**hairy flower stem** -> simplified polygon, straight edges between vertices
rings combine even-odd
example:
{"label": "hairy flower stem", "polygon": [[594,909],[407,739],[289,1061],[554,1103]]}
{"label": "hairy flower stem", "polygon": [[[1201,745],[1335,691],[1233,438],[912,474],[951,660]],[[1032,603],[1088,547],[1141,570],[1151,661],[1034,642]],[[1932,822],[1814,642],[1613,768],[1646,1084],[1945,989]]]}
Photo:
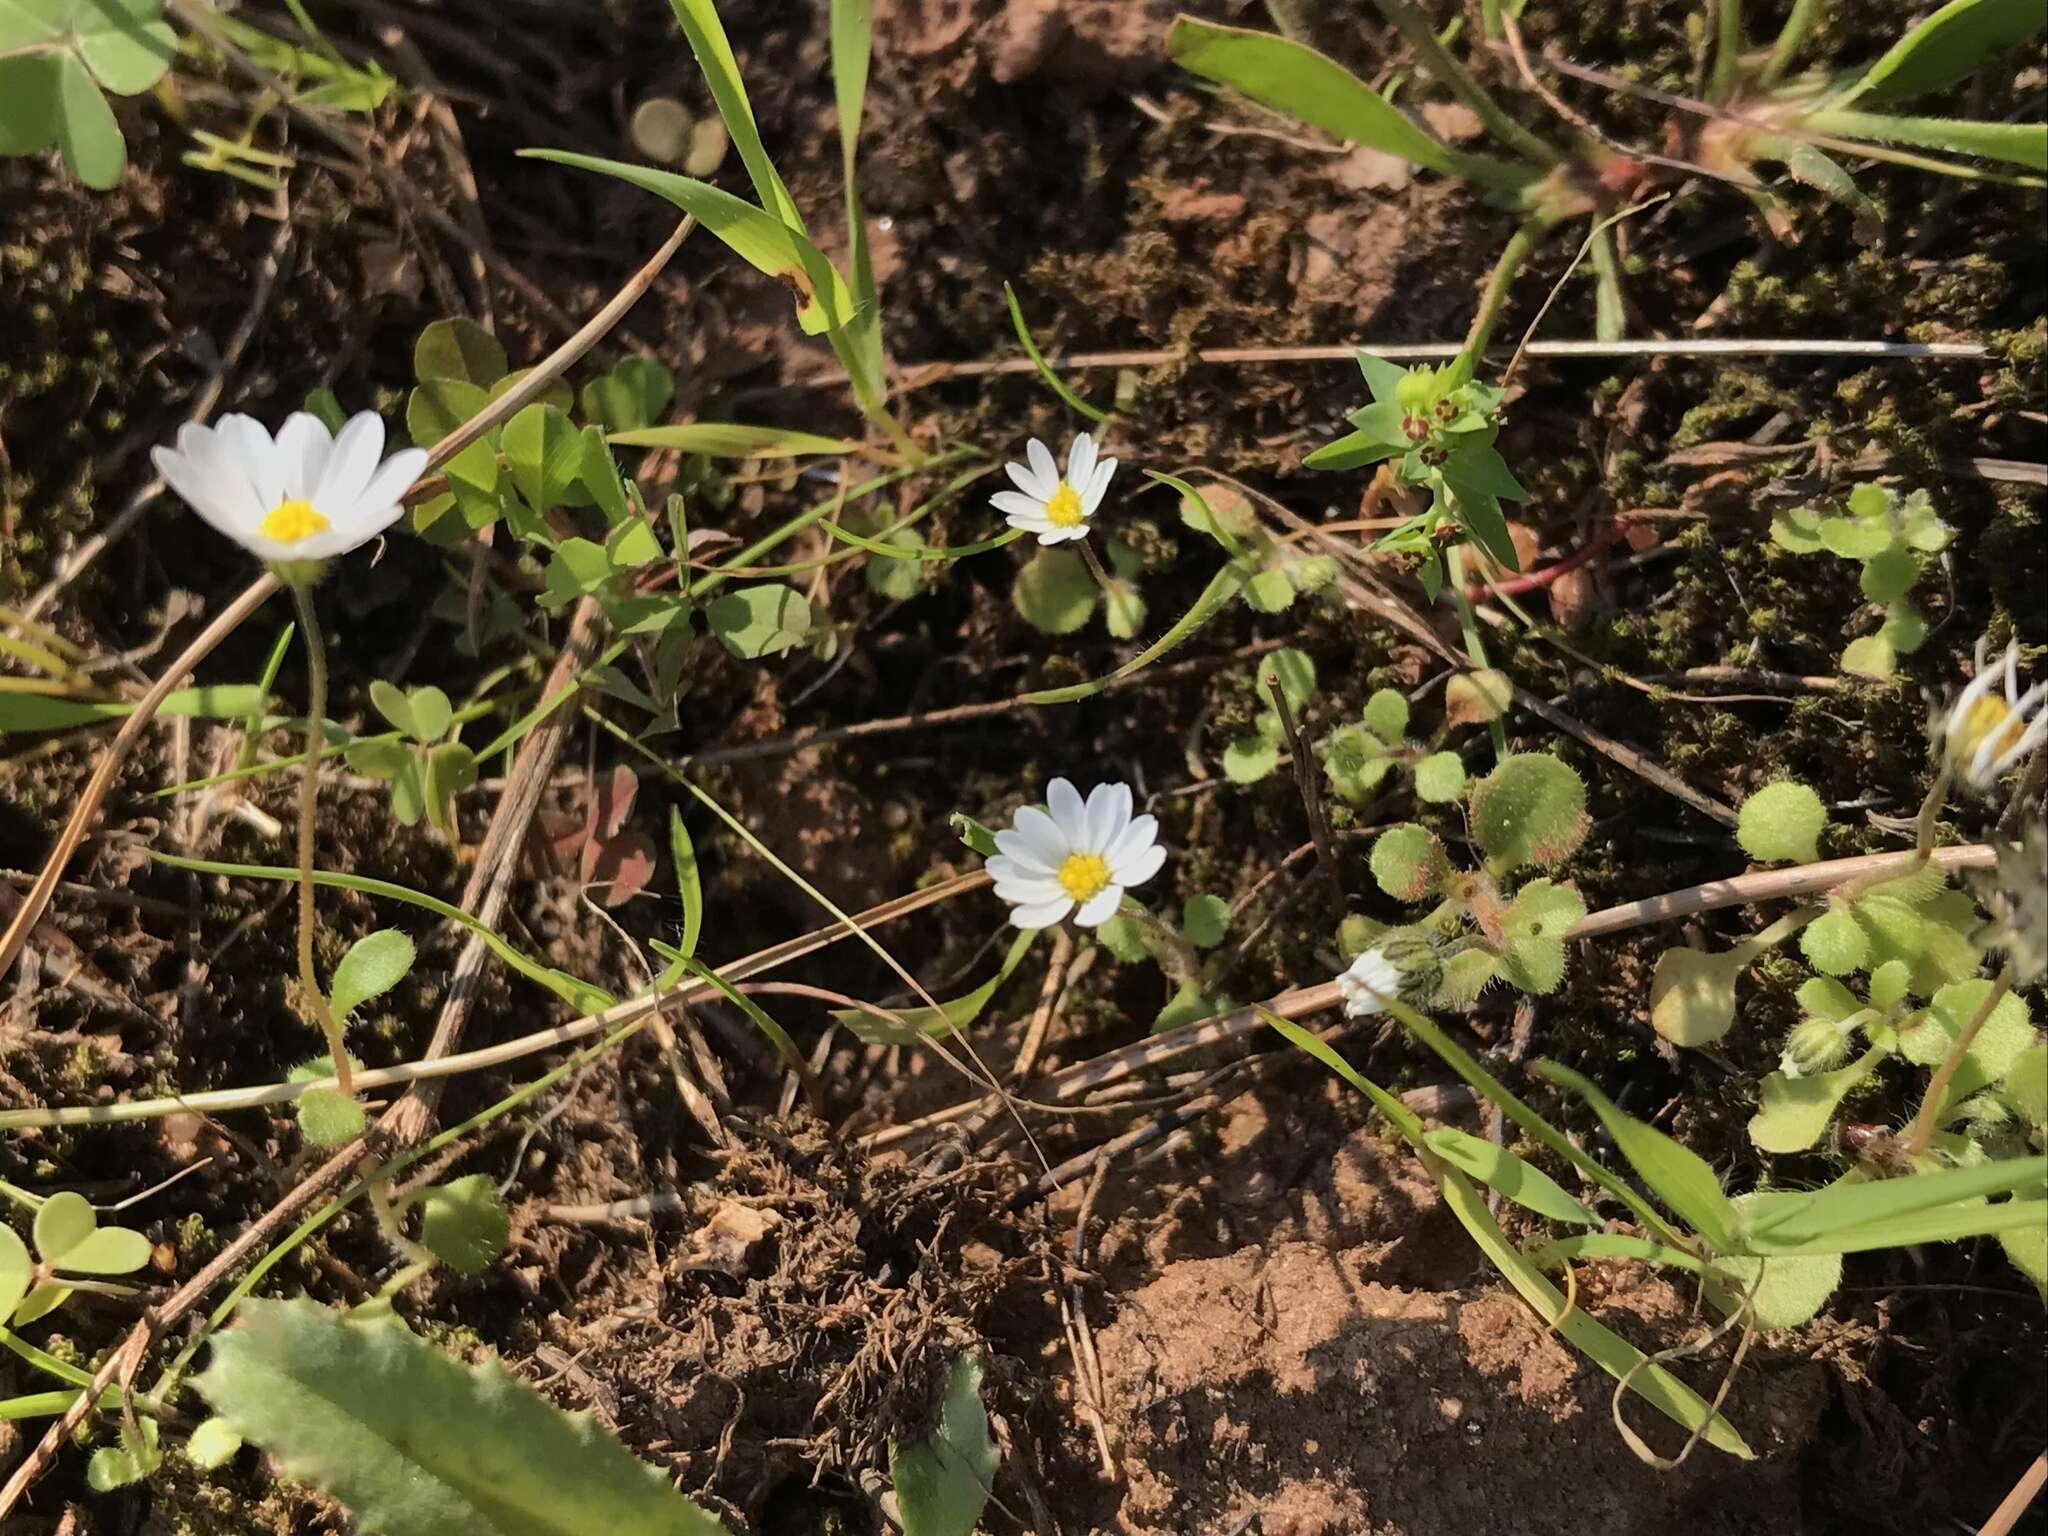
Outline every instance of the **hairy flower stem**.
{"label": "hairy flower stem", "polygon": [[1972,1016],[1958,1034],[1932,1078],[1914,1118],[1900,1145],[1903,1163],[1909,1168],[1926,1153],[1937,1125],[1948,1087],[1991,1014],[2012,988],[2012,975],[2009,967],[2000,977]]}
{"label": "hairy flower stem", "polygon": [[1514,277],[1535,248],[1561,220],[1548,214],[1538,214],[1527,219],[1517,228],[1498,258],[1461,352],[1469,375],[1477,371],[1492,335]]}
{"label": "hairy flower stem", "polygon": [[1148,948],[1176,986],[1199,986],[1203,967],[1199,953],[1181,933],[1138,903],[1132,902],[1122,908],[1118,915],[1134,919],[1144,932]]}
{"label": "hairy flower stem", "polygon": [[[1446,586],[1458,614],[1466,652],[1475,670],[1486,671],[1489,665],[1473,607],[1465,589],[1464,551],[1462,543],[1452,543],[1445,553],[1448,570]],[[1488,723],[1497,761],[1509,753],[1503,720],[1496,714]]]}
{"label": "hairy flower stem", "polygon": [[315,617],[310,582],[301,580],[290,584],[305,642],[308,671],[307,757],[301,772],[297,845],[299,909],[297,947],[300,984],[316,1022],[327,1040],[339,1093],[346,1099],[354,1099],[353,1073],[340,1030],[313,967],[316,907],[313,877],[319,766],[324,735],[328,682],[324,642]]}

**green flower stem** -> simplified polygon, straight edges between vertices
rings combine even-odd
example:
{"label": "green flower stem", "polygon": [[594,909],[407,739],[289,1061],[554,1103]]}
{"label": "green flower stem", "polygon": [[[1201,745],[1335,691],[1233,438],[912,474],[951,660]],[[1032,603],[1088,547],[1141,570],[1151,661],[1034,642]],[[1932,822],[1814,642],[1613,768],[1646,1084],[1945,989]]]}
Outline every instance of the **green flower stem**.
{"label": "green flower stem", "polygon": [[[1446,586],[1458,614],[1466,652],[1475,670],[1486,671],[1490,666],[1478,628],[1474,609],[1467,595],[1462,542],[1452,544],[1446,551],[1447,575]],[[1498,714],[1487,722],[1497,760],[1509,755],[1504,723]]]}
{"label": "green flower stem", "polygon": [[1730,95],[1737,80],[1743,43],[1739,0],[1714,0],[1717,35],[1710,77],[1710,93],[1713,100],[1722,101]]}
{"label": "green flower stem", "polygon": [[354,1099],[353,1071],[339,1026],[316,976],[314,961],[316,905],[313,879],[318,789],[318,749],[323,740],[328,681],[324,641],[316,620],[309,581],[299,580],[289,583],[303,631],[308,671],[307,760],[301,772],[297,847],[299,908],[297,943],[299,979],[315,1021],[327,1039],[339,1094],[348,1099]]}
{"label": "green flower stem", "polygon": [[1798,49],[1822,14],[1822,0],[1795,0],[1791,10],[1757,79],[1758,88],[1768,90],[1776,85],[1784,75]]}
{"label": "green flower stem", "polygon": [[1101,563],[1088,538],[1073,541],[1073,543],[1107,601],[1116,594],[1112,579]]}
{"label": "green flower stem", "polygon": [[1560,220],[1548,214],[1538,214],[1527,219],[1517,229],[1499,256],[1461,351],[1468,375],[1477,368],[1489,343],[1513,279],[1521,266],[1539,243]]}
{"label": "green flower stem", "polygon": [[1134,919],[1144,931],[1148,940],[1147,946],[1175,985],[1199,985],[1203,967],[1200,955],[1185,937],[1134,899],[1126,899],[1118,915]]}
{"label": "green flower stem", "polygon": [[1555,165],[1562,158],[1558,150],[1513,118],[1444,47],[1426,19],[1406,0],[1373,0],[1377,9],[1404,37],[1425,69],[1479,117],[1497,141],[1540,165]]}
{"label": "green flower stem", "polygon": [[2012,988],[2012,972],[2008,967],[1957,1036],[1929,1083],[1919,1107],[1900,1146],[1904,1165],[1910,1168],[1926,1153],[1939,1120],[1940,1111],[1950,1083],[1991,1014]]}

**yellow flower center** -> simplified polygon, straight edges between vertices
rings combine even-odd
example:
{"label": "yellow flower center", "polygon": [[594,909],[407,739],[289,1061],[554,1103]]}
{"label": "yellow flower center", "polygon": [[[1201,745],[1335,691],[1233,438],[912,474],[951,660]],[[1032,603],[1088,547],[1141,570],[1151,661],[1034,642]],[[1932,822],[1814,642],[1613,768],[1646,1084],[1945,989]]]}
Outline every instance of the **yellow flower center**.
{"label": "yellow flower center", "polygon": [[330,528],[329,520],[316,510],[308,500],[293,499],[282,502],[267,515],[258,526],[258,532],[268,538],[284,544],[296,544]]}
{"label": "yellow flower center", "polygon": [[1045,503],[1045,511],[1048,522],[1055,528],[1072,528],[1082,523],[1084,519],[1083,505],[1079,493],[1062,478],[1053,494]]}
{"label": "yellow flower center", "polygon": [[2016,744],[2024,730],[2025,721],[2013,713],[2006,701],[1992,694],[1987,694],[1974,702],[1958,728],[1951,735],[1952,754],[1960,761],[1966,762],[1975,757],[1989,739],[1997,738],[1990,755],[1997,757]]}
{"label": "yellow flower center", "polygon": [[1073,853],[1062,864],[1056,877],[1061,888],[1078,904],[1084,904],[1102,892],[1110,884],[1110,872],[1105,858],[1099,853]]}

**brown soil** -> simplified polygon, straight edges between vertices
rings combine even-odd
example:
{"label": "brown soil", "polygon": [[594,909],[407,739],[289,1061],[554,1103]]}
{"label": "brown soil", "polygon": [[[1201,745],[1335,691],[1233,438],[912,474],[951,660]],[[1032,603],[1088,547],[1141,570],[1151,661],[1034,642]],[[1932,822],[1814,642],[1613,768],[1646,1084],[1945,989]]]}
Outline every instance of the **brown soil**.
{"label": "brown soil", "polygon": [[[1411,1158],[1319,1067],[1288,1062],[1216,1114],[1116,1161],[1074,1246],[1085,1178],[1039,1204],[1017,1198],[1037,1163],[1002,1131],[868,1160],[779,1105],[781,1073],[736,1013],[702,1010],[738,1107],[732,1148],[709,1148],[645,1039],[460,1152],[446,1170],[508,1180],[515,1243],[502,1266],[408,1294],[410,1320],[457,1351],[493,1347],[566,1406],[586,1407],[746,1536],[876,1533],[889,1434],[922,1423],[949,1360],[979,1351],[1004,1462],[986,1530],[1223,1536],[1926,1532],[1980,1520],[2048,1436],[2041,1307],[1994,1253],[1943,1249],[1858,1257],[1824,1319],[1753,1350],[1728,1404],[1757,1461],[1700,1450],[1670,1475],[1637,1463],[1609,1422],[1609,1379],[1572,1358],[1490,1272]],[[1925,788],[1924,695],[1951,684],[1979,631],[2042,642],[2040,493],[1954,472],[1958,459],[2041,459],[2040,196],[1872,170],[1889,243],[1869,249],[1842,213],[1802,202],[1799,248],[1768,244],[1734,198],[1694,185],[1634,233],[1631,332],[1988,337],[1999,358],[1960,368],[1582,363],[1524,370],[1502,446],[1530,483],[1529,537],[1554,558],[1621,509],[1662,514],[1655,548],[1618,547],[1550,601],[1582,650],[1639,675],[1724,663],[1816,674],[1875,619],[1840,572],[1787,560],[1763,538],[1769,510],[1858,478],[1841,467],[1869,454],[1937,495],[1962,534],[1944,580],[1923,592],[1936,632],[1896,686],[1708,703],[1612,686],[1530,636],[1498,634],[1501,665],[1579,718],[1726,801],[1791,771],[1840,808],[1825,855],[1882,845],[1865,814],[1908,815]],[[1434,340],[1462,335],[1508,216],[1366,152],[1332,153],[1188,89],[1163,58],[1166,0],[883,0],[861,167],[892,349],[901,361],[1011,356],[1001,282],[1012,280],[1044,343],[1076,349]],[[361,174],[309,157],[296,176],[294,253],[221,406],[279,415],[319,385],[396,415],[419,327],[484,303],[517,362],[537,359],[562,330],[513,269],[566,316],[586,315],[670,228],[670,210],[634,191],[510,157],[537,142],[626,157],[625,116],[648,93],[709,105],[665,8],[454,4],[389,9],[456,112],[500,270],[484,282]],[[1319,663],[1313,731],[1353,714],[1373,687],[1430,683],[1436,663],[1378,624],[1302,604],[1279,618],[1231,609],[1188,648],[1216,663],[1127,694],[708,770],[703,781],[834,902],[861,906],[972,865],[946,825],[954,808],[996,822],[1056,773],[1143,783],[1175,852],[1154,905],[1247,892],[1308,836],[1287,776],[1212,792],[1190,777],[1252,718],[1249,646],[1285,638]],[[35,161],[0,160],[1,600],[38,584],[65,538],[113,515],[245,313],[274,234],[233,183],[181,168],[176,128],[142,101],[123,108],[135,166],[116,194],[87,196]],[[169,875],[142,857],[154,845],[268,863],[281,849],[238,822],[197,829],[149,793],[231,757],[239,736],[202,722],[137,754],[71,877],[156,902],[138,910],[59,898],[0,1025],[0,1102],[65,1103],[269,1081],[314,1051],[290,999],[291,911],[262,883]],[[846,564],[818,587],[851,655],[742,666],[709,649],[659,750],[678,756],[1098,676],[1128,655],[1099,626],[1051,643],[1016,617],[1007,554],[961,563],[919,599],[886,606]],[[1530,1053],[1574,1063],[1712,1159],[1731,1187],[1826,1177],[1830,1158],[1765,1168],[1742,1132],[1799,976],[1763,967],[1722,1057],[1659,1050],[1643,1001],[1660,932],[1589,948],[1519,1042],[1504,997],[1455,1022],[1466,1041],[1590,1145],[1598,1130],[1517,1068]],[[1359,393],[1350,365],[1213,369],[1177,362],[1131,371],[1113,445],[1133,464],[1239,472],[1304,518],[1357,517],[1359,483],[1298,471]],[[289,1188],[311,1157],[286,1116],[0,1138],[0,1178],[129,1194],[213,1158],[135,1213],[180,1279]],[[614,340],[677,369],[680,414],[860,431],[778,291],[698,235]],[[362,720],[371,677],[465,689],[517,649],[463,653],[442,557],[401,538],[375,570],[324,587],[343,718]],[[1596,828],[1570,872],[1593,907],[1740,871],[1726,832],[1612,762],[1518,719],[1515,744],[1557,748],[1590,780]],[[828,249],[844,249],[822,6],[723,5],[770,146]],[[342,1532],[341,1514],[244,1463],[232,1485],[181,1473],[102,1501],[68,1454],[33,1499],[24,1532]],[[248,575],[241,559],[163,506],[66,596],[62,631],[99,651],[147,645],[181,590],[217,605]],[[1530,42],[1682,86],[1688,5],[1530,3]],[[687,803],[704,858],[714,962],[812,928],[816,909]],[[465,867],[434,835],[397,826],[374,790],[334,788],[325,803],[320,862],[454,898]],[[959,1099],[949,1067],[839,1038],[824,1063],[834,1129],[862,1132]],[[954,380],[907,397],[914,428],[1008,452],[1070,424],[1035,379]],[[1301,893],[1230,979],[1239,999],[1326,977],[1341,910],[1395,913],[1360,877]],[[1156,971],[1097,957],[1064,1002],[1041,1072],[1138,1041],[1165,997]],[[626,989],[636,962],[566,878],[520,883],[507,933],[565,970]],[[89,741],[13,767],[0,790],[0,865],[33,868],[92,763]],[[1128,491],[1117,531],[1142,552],[1153,631],[1191,602],[1214,564],[1161,499]],[[1648,1350],[1698,1338],[1692,1298],[1634,1269],[1582,1271],[1577,1302]],[[926,982],[984,976],[997,905],[984,895],[890,927],[886,942]],[[458,943],[405,912],[423,955],[356,1042],[376,1066],[419,1054]],[[352,1216],[293,1256],[276,1283],[339,1303],[360,1300],[391,1267],[371,1222]],[[778,524],[831,487],[769,475],[692,515],[744,540]],[[396,103],[376,123],[377,152],[454,206],[450,161]],[[560,1018],[532,987],[494,973],[470,1029],[480,1045]],[[1015,1056],[1043,974],[1035,956],[974,1028],[989,1063]],[[887,1003],[899,980],[850,944],[806,964],[802,981]],[[1382,1083],[1426,1087],[1439,1072],[1399,1042],[1355,1032],[1339,1046]],[[1143,1109],[1033,1122],[1048,1162],[1142,1123]],[[70,1312],[40,1344],[90,1358],[132,1319],[115,1308]],[[667,869],[613,915],[631,940],[675,935]],[[208,680],[253,679],[283,617],[268,612],[215,655]],[[323,964],[394,909],[330,892]],[[1553,248],[1523,276],[1502,334],[1519,334],[1571,253]],[[524,1080],[515,1070],[455,1081],[443,1121],[480,1110]],[[1096,1339],[1102,1400],[1083,1391],[1066,1320],[1077,1298]],[[644,772],[631,826],[665,850],[670,797]],[[1569,283],[1545,334],[1591,334],[1591,286]],[[587,1207],[680,1188],[684,1210],[601,1220]],[[1573,93],[1643,143],[1662,130],[1640,105]],[[974,499],[941,515],[933,540],[988,536]],[[1728,1363],[1720,1346],[1675,1367],[1711,1395]],[[564,765],[609,770],[611,738],[587,733]],[[777,1012],[808,1049],[828,1021],[796,1003]],[[1904,1082],[1886,1082],[1857,1113],[1896,1118]],[[1696,926],[1706,943],[1761,925],[1738,912]],[[292,784],[271,777],[252,798],[289,818]],[[42,1384],[0,1354],[0,1397]],[[1214,0],[1189,9],[1252,23],[1255,10]],[[25,1448],[0,1424],[0,1468]]]}

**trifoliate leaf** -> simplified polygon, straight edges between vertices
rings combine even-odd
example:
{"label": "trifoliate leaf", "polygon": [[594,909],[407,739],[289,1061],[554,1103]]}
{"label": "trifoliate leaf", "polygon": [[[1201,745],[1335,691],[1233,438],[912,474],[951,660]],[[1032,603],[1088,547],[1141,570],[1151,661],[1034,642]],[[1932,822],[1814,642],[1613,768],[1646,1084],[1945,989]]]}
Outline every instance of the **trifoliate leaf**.
{"label": "trifoliate leaf", "polygon": [[447,1266],[461,1274],[476,1274],[501,1258],[509,1239],[509,1216],[493,1180],[478,1173],[427,1189],[420,1198],[422,1244]]}
{"label": "trifoliate leaf", "polygon": [[1075,632],[1086,624],[1101,593],[1082,559],[1068,550],[1042,547],[1018,573],[1012,588],[1012,603],[1023,620],[1044,633],[1058,635]]}
{"label": "trifoliate leaf", "polygon": [[768,583],[732,590],[713,600],[705,610],[707,624],[731,653],[743,659],[759,659],[780,654],[801,645],[810,634],[814,620],[811,605],[793,589],[780,583]]}
{"label": "trifoliate leaf", "polygon": [[1221,943],[1228,930],[1229,904],[1217,895],[1200,894],[1188,899],[1183,908],[1182,933],[1188,942],[1201,949],[1212,948]]}
{"label": "trifoliate leaf", "polygon": [[1414,773],[1416,793],[1426,803],[1455,803],[1463,797],[1466,781],[1464,766],[1457,753],[1446,751],[1428,755],[1415,764]]}
{"label": "trifoliate leaf", "polygon": [[472,1367],[450,1359],[394,1322],[354,1323],[309,1301],[243,1301],[236,1326],[213,1337],[211,1364],[192,1384],[232,1429],[277,1458],[287,1476],[320,1489],[352,1511],[359,1529],[385,1536],[723,1536],[723,1528],[584,1415],[565,1415],[491,1359]]}
{"label": "trifoliate leaf", "polygon": [[1804,863],[1818,860],[1817,837],[1826,824],[1827,814],[1819,795],[1809,786],[1794,780],[1781,780],[1765,787],[1746,799],[1740,809],[1736,839],[1752,858],[1764,861],[1785,860]]}
{"label": "trifoliate leaf", "polygon": [[650,357],[632,356],[623,359],[606,374],[585,384],[580,397],[584,418],[609,433],[642,429],[656,425],[675,393],[675,377],[669,369]]}

